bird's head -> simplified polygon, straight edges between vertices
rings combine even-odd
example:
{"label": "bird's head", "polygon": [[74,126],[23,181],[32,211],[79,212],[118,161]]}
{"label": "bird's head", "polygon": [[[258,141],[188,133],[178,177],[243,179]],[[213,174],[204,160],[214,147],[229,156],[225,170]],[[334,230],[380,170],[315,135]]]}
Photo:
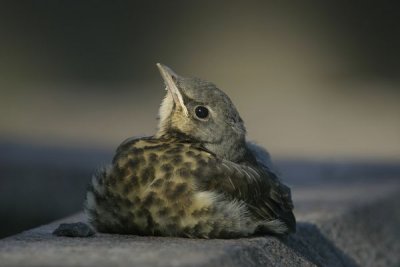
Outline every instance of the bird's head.
{"label": "bird's head", "polygon": [[159,125],[156,137],[169,136],[180,136],[200,143],[209,150],[219,156],[230,160],[234,160],[240,157],[242,146],[244,150],[245,135],[246,131],[242,120],[238,112],[229,97],[212,83],[198,78],[187,78],[179,76],[167,66],[158,63],[157,66],[166,85],[167,94],[162,102],[159,112]]}

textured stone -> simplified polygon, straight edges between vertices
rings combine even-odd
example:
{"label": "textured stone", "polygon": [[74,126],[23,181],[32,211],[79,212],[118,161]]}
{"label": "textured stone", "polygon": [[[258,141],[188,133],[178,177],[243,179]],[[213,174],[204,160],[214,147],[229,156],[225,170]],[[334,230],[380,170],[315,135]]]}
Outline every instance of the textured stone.
{"label": "textured stone", "polygon": [[57,236],[78,237],[86,237],[93,236],[95,233],[93,229],[88,225],[87,224],[82,222],[77,222],[79,223],[63,223],[58,226],[53,232],[53,234]]}
{"label": "textured stone", "polygon": [[58,237],[51,234],[60,223],[86,221],[85,217],[81,214],[4,239],[0,241],[0,266],[176,266],[400,266],[400,242],[399,233],[400,213],[396,205],[400,200],[400,189],[398,180],[382,181],[377,180],[361,183],[341,182],[333,185],[303,186],[294,186],[293,195],[296,207],[296,214],[299,221],[296,234],[283,239],[269,236],[235,239],[197,239],[150,237],[127,235],[98,234],[90,238],[79,238]]}

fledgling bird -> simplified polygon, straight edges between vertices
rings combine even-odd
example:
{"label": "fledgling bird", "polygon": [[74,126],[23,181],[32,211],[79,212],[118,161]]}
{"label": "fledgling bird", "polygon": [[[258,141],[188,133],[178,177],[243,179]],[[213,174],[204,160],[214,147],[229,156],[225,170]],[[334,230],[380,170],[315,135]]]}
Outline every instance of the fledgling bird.
{"label": "fledgling bird", "polygon": [[260,147],[246,141],[244,124],[238,112],[227,95],[210,82],[196,78],[186,78],[178,75],[165,65],[157,64],[168,91],[159,109],[159,125],[155,136],[127,139],[118,148],[110,166],[98,172],[92,179],[87,192],[85,207],[90,223],[100,232],[127,234],[173,236],[200,238],[232,238],[264,233],[277,234],[285,234],[295,231],[296,225],[291,197],[289,188],[280,182],[277,177],[268,167],[268,153]]}

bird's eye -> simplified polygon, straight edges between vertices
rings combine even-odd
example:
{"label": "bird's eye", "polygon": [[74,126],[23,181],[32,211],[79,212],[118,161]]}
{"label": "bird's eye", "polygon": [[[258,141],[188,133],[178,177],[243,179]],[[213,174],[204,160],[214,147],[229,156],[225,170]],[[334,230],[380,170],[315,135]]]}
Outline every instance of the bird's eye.
{"label": "bird's eye", "polygon": [[206,107],[202,106],[197,106],[195,109],[195,113],[198,118],[203,119],[207,118],[209,114],[209,111]]}

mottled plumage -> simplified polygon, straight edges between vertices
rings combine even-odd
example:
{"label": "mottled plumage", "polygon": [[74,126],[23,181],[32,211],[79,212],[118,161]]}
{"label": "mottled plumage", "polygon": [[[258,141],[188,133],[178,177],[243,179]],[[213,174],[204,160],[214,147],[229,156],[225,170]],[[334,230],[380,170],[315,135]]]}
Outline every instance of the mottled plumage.
{"label": "mottled plumage", "polygon": [[111,166],[99,171],[93,178],[88,190],[85,205],[91,224],[100,232],[147,235],[175,236],[209,238],[222,238],[246,236],[258,233],[284,234],[295,231],[295,219],[292,212],[293,207],[289,188],[282,184],[269,168],[268,154],[260,147],[245,141],[245,129],[241,118],[229,98],[213,84],[199,79],[181,77],[165,66],[157,64],[169,90],[160,108],[160,120],[158,132],[154,136],[127,140],[118,147]]}

